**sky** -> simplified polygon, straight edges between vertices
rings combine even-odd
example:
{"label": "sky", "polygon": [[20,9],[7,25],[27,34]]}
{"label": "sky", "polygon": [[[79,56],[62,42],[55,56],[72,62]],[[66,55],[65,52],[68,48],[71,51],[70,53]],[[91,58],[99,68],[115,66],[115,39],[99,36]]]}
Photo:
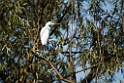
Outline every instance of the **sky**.
{"label": "sky", "polygon": [[[121,71],[121,70],[116,71],[118,70],[116,70],[113,77],[115,78],[113,82],[113,83],[124,83],[124,76]],[[113,7],[114,8],[110,3],[109,5],[109,0],[106,0],[105,3],[108,3],[106,5],[102,3],[101,5],[103,9],[107,12],[113,11]],[[84,72],[80,72],[76,74],[76,78],[78,79],[76,79],[78,83],[80,80],[80,79],[84,79],[85,77],[85,75],[86,75],[90,72],[90,68],[89,70],[86,70],[84,75]],[[84,0],[82,3],[84,10],[87,10],[88,8],[89,3]],[[93,19],[89,16],[91,15],[85,14],[87,15],[83,16],[84,19],[87,18],[90,20],[91,20]],[[77,66],[76,71],[82,70],[82,67],[78,67]],[[94,83],[95,80],[94,80],[90,83]],[[104,18],[106,16],[103,15],[102,17]],[[73,25],[74,28],[76,25]],[[65,2],[67,1],[69,0],[65,0]],[[91,66],[89,65],[87,64],[87,66]],[[123,69],[124,72],[124,67]],[[122,65],[124,66],[124,64]],[[114,3],[114,2],[113,1],[113,3]],[[106,15],[106,14],[105,13],[105,15]],[[98,26],[99,26],[99,25],[98,24]],[[106,30],[105,29],[105,31],[106,31]],[[66,48],[66,47],[65,46],[65,48]],[[120,81],[121,79],[121,82]]]}
{"label": "sky", "polygon": [[[121,69],[118,71],[116,70],[113,77],[116,79],[112,82],[114,83],[124,83],[124,76],[121,71]],[[110,4],[109,4],[108,0],[106,0],[107,5],[106,3],[106,5],[102,4],[102,7],[104,10],[109,12],[113,10],[113,6]],[[78,82],[81,78],[82,80],[85,76],[84,77],[84,72],[81,72],[76,74],[77,80]],[[84,6],[84,9],[88,9],[88,4],[85,0],[83,3],[82,1],[82,5]],[[83,18],[87,18],[91,20],[92,19],[88,14]],[[86,76],[88,74],[90,70],[89,70],[85,72]],[[78,71],[76,70],[80,70],[83,68],[79,67],[75,70]],[[91,82],[94,83],[94,80]],[[124,69],[123,67],[123,71],[124,73]],[[124,67],[124,64],[122,64],[123,65]],[[114,2],[113,1],[113,3],[114,3]],[[104,16],[103,17],[104,19]],[[121,81],[122,82],[120,82],[120,81]]]}

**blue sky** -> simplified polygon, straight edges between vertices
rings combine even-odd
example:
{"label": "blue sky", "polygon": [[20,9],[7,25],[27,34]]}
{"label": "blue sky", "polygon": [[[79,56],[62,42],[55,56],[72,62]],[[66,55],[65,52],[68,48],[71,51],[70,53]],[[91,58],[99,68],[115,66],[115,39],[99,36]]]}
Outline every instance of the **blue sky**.
{"label": "blue sky", "polygon": [[[114,79],[113,83],[123,83],[124,83],[124,76],[121,71],[121,68],[118,72],[117,69],[114,74],[115,81]],[[113,11],[114,6],[110,4],[108,0],[104,1],[107,3],[106,5],[102,4],[101,5],[104,10],[109,12],[112,11]],[[88,74],[90,70],[87,71],[86,70],[84,75],[84,72],[81,72],[76,74],[77,78],[77,82],[78,81],[81,79],[85,78],[86,77],[84,76]],[[85,0],[82,4],[85,10],[89,9],[88,8],[88,4]],[[83,18],[88,18],[89,20],[93,20],[92,19],[88,14]],[[80,70],[83,68],[79,67],[75,70]],[[122,66],[123,68],[124,64],[122,64]],[[124,67],[123,70],[124,72]],[[94,83],[93,81],[92,83]],[[114,3],[114,2],[113,1],[113,3]],[[104,16],[103,17],[104,19]],[[122,82],[120,82],[120,81],[121,81]]]}
{"label": "blue sky", "polygon": [[[124,83],[124,77],[122,73],[121,74],[121,70],[117,71],[115,71],[114,76],[115,79],[113,83],[120,83],[120,79],[122,82],[123,83]],[[113,5],[109,4],[109,1],[107,0],[104,2],[107,3],[106,5],[102,3],[101,5],[103,9],[107,12],[113,11],[113,7],[114,9]],[[77,80],[78,83],[80,79],[84,79],[85,78],[85,74],[86,75],[90,72],[90,68],[89,70],[86,70],[84,75],[84,72],[80,72],[76,74]],[[84,10],[87,10],[88,8],[89,3],[85,1],[83,2],[82,3]],[[88,18],[89,20],[93,20],[93,19],[89,14],[85,14],[85,16],[83,16],[83,19]],[[82,67],[78,67],[77,66],[76,71],[81,70],[82,70]],[[64,50],[66,50],[67,46],[66,47],[65,45]],[[73,26],[74,27],[76,27],[75,23]],[[94,80],[91,82],[94,83]],[[65,0],[65,2],[67,1],[69,0]],[[102,17],[104,18],[104,14]],[[89,66],[88,63],[87,66]],[[82,11],[83,11],[83,10],[82,9]],[[106,15],[106,14],[105,13],[105,15]],[[98,26],[99,26],[99,25],[98,24]],[[56,39],[56,41],[57,41],[57,40]]]}

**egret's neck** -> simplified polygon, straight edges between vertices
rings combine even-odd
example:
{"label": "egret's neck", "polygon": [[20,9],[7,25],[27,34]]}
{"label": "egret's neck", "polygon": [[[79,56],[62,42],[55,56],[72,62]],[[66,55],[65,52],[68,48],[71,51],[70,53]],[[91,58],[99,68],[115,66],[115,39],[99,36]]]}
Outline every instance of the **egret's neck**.
{"label": "egret's neck", "polygon": [[48,28],[46,29],[50,29],[50,26],[48,25],[44,26]]}

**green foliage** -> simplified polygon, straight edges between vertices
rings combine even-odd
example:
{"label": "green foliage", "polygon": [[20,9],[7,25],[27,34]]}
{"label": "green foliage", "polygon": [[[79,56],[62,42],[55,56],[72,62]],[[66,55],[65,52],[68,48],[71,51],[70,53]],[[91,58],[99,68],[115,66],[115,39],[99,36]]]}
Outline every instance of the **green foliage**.
{"label": "green foliage", "polygon": [[[123,70],[124,52],[124,38],[123,34],[124,34],[123,22],[124,14],[123,16],[124,11],[123,4],[124,4],[123,0],[119,0],[113,3],[113,0],[88,0],[90,1],[84,0],[42,0],[4,0],[0,2],[0,77],[0,82],[11,83],[30,83],[34,82],[39,83],[49,83],[56,82],[60,83],[64,81],[72,83],[72,82],[76,83],[76,74],[82,71],[86,74],[85,79],[81,78],[80,82],[84,83],[88,82],[89,83],[95,78],[96,83],[103,82],[108,82],[112,83],[114,79],[114,75],[116,71]],[[52,27],[51,30],[50,38],[53,38],[49,42],[48,46],[42,47],[40,41],[39,32],[46,22],[51,20],[56,22],[60,22],[61,25],[59,26]],[[103,6],[105,6],[108,4],[112,7],[112,11],[105,10]],[[77,67],[82,67],[82,70],[76,71]],[[119,79],[120,83],[124,82]],[[90,69],[89,73],[86,72]],[[90,17],[84,17],[88,15]],[[87,7],[84,5],[87,4]],[[70,65],[69,67],[68,62]]]}

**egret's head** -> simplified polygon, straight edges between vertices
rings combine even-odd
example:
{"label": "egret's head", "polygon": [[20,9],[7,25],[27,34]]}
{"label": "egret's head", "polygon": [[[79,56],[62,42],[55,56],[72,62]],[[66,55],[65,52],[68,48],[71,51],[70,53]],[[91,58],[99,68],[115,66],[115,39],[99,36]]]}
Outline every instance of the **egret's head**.
{"label": "egret's head", "polygon": [[46,26],[50,26],[51,24],[51,26],[60,24],[58,23],[54,23],[51,21],[50,21],[46,23]]}

